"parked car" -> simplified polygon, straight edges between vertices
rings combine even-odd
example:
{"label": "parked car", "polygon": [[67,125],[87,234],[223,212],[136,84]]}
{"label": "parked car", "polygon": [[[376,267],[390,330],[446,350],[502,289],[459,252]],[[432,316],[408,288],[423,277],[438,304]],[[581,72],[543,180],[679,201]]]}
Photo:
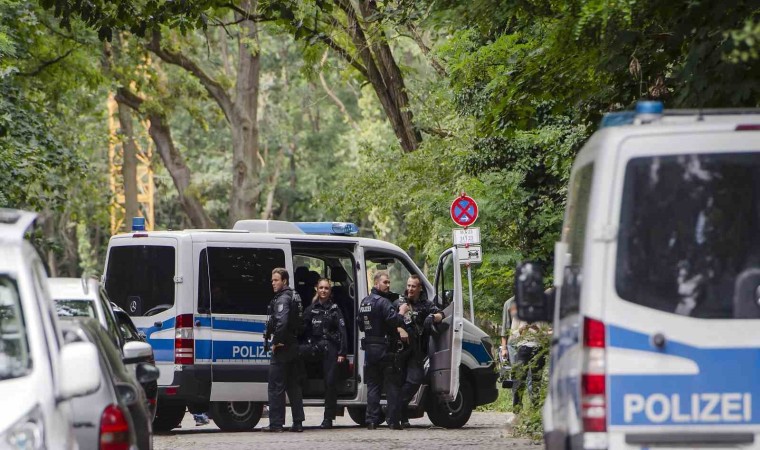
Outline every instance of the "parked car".
{"label": "parked car", "polygon": [[155,365],[147,363],[137,363],[137,381],[125,366],[125,362],[148,354],[152,351],[147,343],[137,342],[126,343],[122,353],[113,344],[109,336],[96,320],[88,318],[71,318],[63,320],[64,337],[67,342],[91,342],[98,348],[100,356],[100,367],[101,389],[87,396],[75,400],[73,413],[77,440],[81,449],[101,449],[106,442],[117,448],[138,448],[142,450],[150,450],[152,446],[152,415],[145,398],[145,394],[139,382],[156,381],[159,373]]}
{"label": "parked car", "polygon": [[100,387],[98,350],[92,343],[84,342],[65,344],[48,294],[47,275],[38,254],[24,236],[26,231],[34,222],[36,214],[16,210],[0,209],[0,396],[2,407],[0,411],[0,448],[71,449],[77,446],[70,418],[73,398],[94,392]]}
{"label": "parked car", "polygon": [[[119,321],[110,301],[96,279],[78,278],[50,278],[50,284],[51,292],[59,317],[89,317],[95,319],[102,326],[117,349],[123,349],[126,343],[134,340],[134,324],[131,330],[122,325],[123,321]],[[152,417],[155,416],[158,391],[157,380],[142,384]],[[136,365],[145,362],[155,364],[155,360],[152,350],[150,355],[138,361],[128,363],[127,368],[136,380]]]}

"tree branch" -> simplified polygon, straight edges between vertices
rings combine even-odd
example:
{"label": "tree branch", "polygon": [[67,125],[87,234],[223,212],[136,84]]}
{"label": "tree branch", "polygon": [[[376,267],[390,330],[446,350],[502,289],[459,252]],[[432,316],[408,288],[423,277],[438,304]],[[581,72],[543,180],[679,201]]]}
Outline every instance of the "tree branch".
{"label": "tree branch", "polygon": [[30,72],[17,72],[17,75],[22,76],[35,76],[41,73],[45,69],[50,66],[59,62],[69,56],[76,48],[76,47],[67,51],[66,53],[51,60],[47,60],[43,61],[36,69]]}
{"label": "tree branch", "polygon": [[302,28],[318,39],[341,56],[346,61],[366,78],[368,77],[368,73],[367,68],[362,65],[359,61],[351,55],[349,51],[342,47],[329,36],[316,30],[310,29],[307,26]]}
{"label": "tree branch", "polygon": [[196,63],[181,53],[168,50],[161,47],[161,32],[155,31],[150,41],[146,44],[146,48],[155,54],[161,59],[167,63],[181,67],[197,78],[220,107],[228,122],[232,123],[235,112],[233,102],[229,95],[222,85],[210,76]]}
{"label": "tree branch", "polygon": [[422,52],[429,60],[431,64],[437,73],[442,77],[447,77],[448,75],[446,70],[443,66],[438,60],[438,59],[431,55],[431,49],[425,44],[422,36],[419,31],[414,24],[410,23],[407,26],[407,27],[411,34],[412,39],[416,42]]}

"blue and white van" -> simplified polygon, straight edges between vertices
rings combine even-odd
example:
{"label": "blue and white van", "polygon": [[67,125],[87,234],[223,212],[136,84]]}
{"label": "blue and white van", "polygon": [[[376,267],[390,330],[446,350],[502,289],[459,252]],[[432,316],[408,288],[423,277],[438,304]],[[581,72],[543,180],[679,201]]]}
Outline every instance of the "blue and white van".
{"label": "blue and white van", "polygon": [[[103,280],[107,292],[112,301],[128,312],[153,347],[160,370],[158,412],[153,427],[167,430],[178,426],[187,407],[192,411],[207,411],[222,430],[250,430],[257,424],[267,399],[268,356],[263,343],[267,307],[273,295],[270,276],[274,267],[285,267],[290,273],[290,286],[300,293],[306,307],[312,300],[317,279],[325,276],[333,281],[333,296],[347,320],[349,341],[349,374],[339,389],[339,407],[345,407],[356,423],[363,423],[366,404],[366,386],[362,381],[363,354],[358,345],[361,336],[355,324],[357,303],[367,295],[375,270],[389,271],[393,292],[403,292],[409,274],[421,276],[428,296],[446,308],[447,329],[431,344],[429,386],[423,386],[412,404],[419,418],[426,411],[435,425],[453,428],[465,425],[474,407],[494,401],[497,397],[495,364],[491,357],[492,343],[485,333],[462,317],[462,292],[460,268],[452,248],[442,254],[433,288],[403,249],[383,241],[350,236],[356,229],[355,224],[325,223],[295,223],[276,221],[246,220],[237,222],[232,230],[137,231],[111,237]],[[323,405],[323,384],[319,367],[307,367],[308,381],[304,393],[306,406]]]}
{"label": "blue and white van", "polygon": [[532,263],[521,264],[516,275],[518,313],[526,320],[554,320],[548,399],[543,407],[546,448],[627,449],[660,448],[760,448],[760,219],[760,110],[664,111],[658,102],[640,103],[636,112],[610,114],[577,156],[572,171],[562,236],[555,248],[554,297],[544,297],[541,269]]}

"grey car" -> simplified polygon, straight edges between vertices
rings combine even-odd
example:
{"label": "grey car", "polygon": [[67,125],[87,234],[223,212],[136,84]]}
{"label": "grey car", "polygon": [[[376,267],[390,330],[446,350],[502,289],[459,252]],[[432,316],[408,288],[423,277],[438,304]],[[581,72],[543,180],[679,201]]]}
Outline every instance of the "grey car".
{"label": "grey car", "polygon": [[[100,389],[91,395],[76,399],[73,405],[73,421],[77,441],[81,449],[99,449],[101,443],[107,442],[127,444],[129,449],[152,450],[152,435],[151,414],[148,408],[143,390],[125,366],[125,360],[142,358],[149,349],[143,348],[148,344],[136,342],[126,344],[122,354],[114,345],[108,334],[95,319],[61,319],[65,341],[71,342],[78,341],[92,342],[98,349],[100,355],[102,380]],[[159,370],[153,365],[140,362],[137,366],[137,378],[144,382],[157,379]]]}

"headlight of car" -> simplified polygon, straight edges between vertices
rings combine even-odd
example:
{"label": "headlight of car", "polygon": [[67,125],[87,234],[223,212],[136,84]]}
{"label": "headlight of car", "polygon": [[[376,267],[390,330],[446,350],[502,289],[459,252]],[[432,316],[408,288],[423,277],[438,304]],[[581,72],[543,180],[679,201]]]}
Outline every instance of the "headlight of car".
{"label": "headlight of car", "polygon": [[41,408],[37,406],[34,408],[2,434],[0,441],[5,445],[0,445],[0,447],[4,447],[8,445],[10,449],[17,450],[36,450],[45,448],[44,439],[44,423]]}

